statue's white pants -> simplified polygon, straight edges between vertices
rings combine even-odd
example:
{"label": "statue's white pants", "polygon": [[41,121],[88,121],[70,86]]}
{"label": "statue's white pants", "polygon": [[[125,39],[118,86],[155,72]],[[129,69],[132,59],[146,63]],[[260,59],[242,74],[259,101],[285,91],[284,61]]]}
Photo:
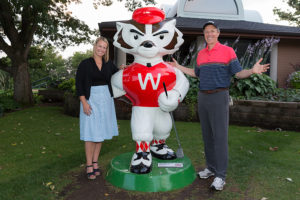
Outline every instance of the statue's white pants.
{"label": "statue's white pants", "polygon": [[172,128],[172,121],[169,113],[167,112],[162,111],[159,107],[144,107],[134,106],[132,109],[131,125],[132,135],[133,140],[138,141],[151,141],[154,139],[160,140],[164,140],[168,138],[170,134],[170,132]]}

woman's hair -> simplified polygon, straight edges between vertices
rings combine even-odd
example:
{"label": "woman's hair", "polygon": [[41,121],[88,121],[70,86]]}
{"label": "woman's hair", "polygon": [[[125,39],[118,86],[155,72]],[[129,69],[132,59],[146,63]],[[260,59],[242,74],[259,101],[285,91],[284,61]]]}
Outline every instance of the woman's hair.
{"label": "woman's hair", "polygon": [[96,50],[96,46],[99,41],[104,41],[107,45],[106,53],[104,55],[104,61],[107,62],[108,62],[109,58],[109,43],[107,39],[105,37],[101,36],[97,38],[94,43],[93,48],[93,57],[94,55]]}

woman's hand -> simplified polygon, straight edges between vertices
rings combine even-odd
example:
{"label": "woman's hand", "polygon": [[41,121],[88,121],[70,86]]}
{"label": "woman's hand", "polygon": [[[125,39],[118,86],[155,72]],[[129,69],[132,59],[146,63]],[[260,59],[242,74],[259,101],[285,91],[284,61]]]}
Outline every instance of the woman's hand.
{"label": "woman's hand", "polygon": [[83,108],[83,110],[86,115],[90,116],[92,111],[92,109],[90,105],[86,102],[84,102],[83,104],[82,102]]}

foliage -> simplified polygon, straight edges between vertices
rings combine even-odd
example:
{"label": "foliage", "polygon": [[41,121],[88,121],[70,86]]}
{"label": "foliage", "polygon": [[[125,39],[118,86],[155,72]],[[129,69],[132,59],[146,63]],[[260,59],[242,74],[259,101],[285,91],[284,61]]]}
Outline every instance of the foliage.
{"label": "foliage", "polygon": [[[250,99],[252,97],[263,96],[267,94],[274,94],[276,86],[276,83],[268,76],[264,74],[260,75],[254,74],[249,77],[245,79],[238,79],[235,77],[231,80],[230,95],[234,98],[241,98],[243,95],[246,99]],[[248,69],[252,67],[260,58],[263,58],[262,64],[266,62],[269,58],[273,45],[278,43],[279,39],[273,37],[271,38],[266,38],[258,41],[254,44],[249,44],[242,58],[240,58],[240,63],[243,69]]]}
{"label": "foliage", "polygon": [[[172,56],[170,54],[166,59],[167,61],[171,61],[173,56],[178,62],[181,65],[189,67],[187,68],[192,68],[196,67],[196,61],[197,55],[200,50],[204,48],[205,47],[201,45],[197,47],[197,42],[192,42],[188,50],[188,54],[184,56],[183,57],[181,51],[179,51],[175,52]],[[184,100],[184,103],[188,104],[190,106],[190,110],[192,114],[196,114],[194,105],[195,106],[197,103],[197,96],[199,89],[199,79],[188,76],[187,77],[188,81],[189,79],[190,86],[189,90]]]}
{"label": "foliage", "polygon": [[[33,97],[29,72],[28,62],[29,50],[32,45],[53,46],[63,49],[71,45],[83,43],[91,43],[92,36],[100,35],[97,30],[91,30],[88,25],[73,16],[71,11],[68,10],[68,6],[72,3],[81,3],[81,0],[47,0],[43,1],[33,0],[20,1],[0,0],[0,22],[1,26],[0,31],[0,50],[4,52],[13,62],[9,65],[6,64],[0,61],[0,69],[6,71],[14,78],[14,97],[17,101],[28,104],[33,104]],[[126,0],[126,5],[129,10],[141,5],[142,0]],[[95,7],[100,4],[108,6],[112,4],[112,0],[93,0]],[[152,0],[143,0],[146,4],[155,2]]]}
{"label": "foliage", "polygon": [[2,109],[3,113],[6,112],[16,110],[20,108],[21,107],[19,103],[18,103],[13,99],[12,95],[1,95],[0,98],[0,106]]}
{"label": "foliage", "polygon": [[262,96],[268,94],[274,94],[276,86],[276,83],[268,76],[264,74],[259,75],[255,74],[254,73],[251,77],[244,79],[240,79],[234,78],[232,79],[232,83],[230,89],[230,95],[235,98],[242,97],[240,96],[245,96],[247,100],[251,98],[251,97]]}
{"label": "foliage", "polygon": [[261,96],[258,96],[249,98],[249,99],[254,100],[275,101],[288,102],[300,102],[300,89],[296,89],[286,88],[288,89],[282,88],[276,88],[274,93],[268,93]]}
{"label": "foliage", "polygon": [[[31,108],[8,114],[0,119],[1,128],[0,133],[0,165],[1,169],[0,178],[0,199],[28,200],[35,199],[68,199],[62,191],[69,184],[84,173],[85,156],[83,143],[79,139],[79,119],[62,114],[62,108],[56,107],[35,106]],[[300,185],[299,174],[300,158],[299,160],[300,136],[299,132],[262,130],[254,127],[246,127],[230,126],[229,149],[228,182],[221,193],[209,193],[207,188],[208,198],[215,199],[261,199],[265,197],[278,200],[293,199],[299,199],[299,191]],[[203,152],[203,142],[200,137],[201,129],[198,122],[176,122],[176,127],[178,131],[184,153],[191,161],[196,171],[205,168],[205,160]],[[99,160],[103,176],[107,173],[111,159],[123,152],[134,151],[135,147],[131,135],[130,122],[126,120],[118,120],[120,135],[104,142],[106,143],[101,152]],[[121,194],[133,196],[137,199],[158,199],[162,193],[145,193],[121,190]],[[106,199],[113,196],[118,189],[110,185],[108,191],[100,195],[97,199]],[[178,148],[174,130],[168,139],[168,146],[174,149]],[[198,199],[204,190],[195,190],[191,193],[186,195],[185,199]],[[168,199],[178,199],[178,194],[187,190],[180,190],[167,192]],[[192,186],[187,187],[195,188],[200,180],[195,180]],[[278,151],[272,151],[269,147],[278,147]],[[286,181],[289,176],[293,182]]]}
{"label": "foliage", "polygon": [[289,6],[293,10],[287,10],[285,11],[279,8],[275,7],[273,10],[274,14],[278,15],[281,20],[290,21],[288,22],[292,25],[295,25],[299,27],[300,25],[300,1],[298,0],[285,0]]}
{"label": "foliage", "polygon": [[84,52],[74,52],[74,54],[70,57],[69,58],[67,61],[68,71],[69,69],[70,74],[69,78],[74,77],[75,77],[75,73],[81,61],[92,56],[93,55],[93,51],[92,50],[88,50]]}
{"label": "foliage", "polygon": [[60,84],[59,83],[58,88],[64,91],[71,93],[75,96],[76,94],[75,79],[73,78],[69,78],[71,79],[65,80]]}
{"label": "foliage", "polygon": [[68,69],[66,66],[65,62],[66,62],[59,53],[55,51],[53,47],[48,47],[50,48],[39,46],[35,46],[31,47],[29,52],[28,59],[29,66],[31,79],[32,82],[36,81],[45,77],[49,77],[53,80],[59,80],[64,78],[68,76]]}
{"label": "foliage", "polygon": [[[8,90],[13,88],[13,85],[12,78],[11,78],[9,73],[0,69],[0,90]],[[7,58],[7,57],[4,57],[0,58],[0,63],[3,63],[5,65],[9,65],[11,63],[10,59]]]}
{"label": "foliage", "polygon": [[270,93],[266,93],[262,95],[258,96],[252,96],[248,98],[244,97],[246,96],[242,96],[234,95],[233,97],[234,99],[245,100],[243,99],[252,100],[256,100],[271,101],[290,102],[300,102],[300,89],[282,88],[275,88],[274,92]]}
{"label": "foliage", "polygon": [[[141,7],[145,5],[147,6],[150,5],[156,4],[155,0],[126,0],[125,7],[130,11],[134,11],[137,7]],[[93,4],[96,9],[101,5],[105,6],[109,6],[113,4],[113,0],[94,0],[94,2]],[[124,0],[116,0],[121,2]]]}
{"label": "foliage", "polygon": [[199,79],[191,78],[193,77],[188,76],[187,79],[189,80],[190,86],[189,90],[184,100],[186,103],[191,104],[197,104],[197,94],[199,90],[198,85],[199,87]]}
{"label": "foliage", "polygon": [[190,116],[191,120],[195,115],[196,117],[196,112],[195,105],[197,105],[197,95],[199,90],[198,85],[199,87],[199,79],[188,76],[187,75],[187,79],[188,79],[190,84],[190,88],[189,88],[188,92],[185,97],[183,103],[187,104],[189,107],[190,112],[191,114]]}
{"label": "foliage", "polygon": [[0,90],[5,90],[12,89],[12,80],[8,73],[2,70],[0,70]]}
{"label": "foliage", "polygon": [[[62,81],[59,81],[71,77],[71,71],[66,64],[66,60],[63,59],[61,55],[56,52],[53,47],[31,46],[28,57],[29,71],[33,87],[45,87],[50,86],[55,87],[57,81],[60,82]],[[4,72],[7,76],[6,77],[6,82],[10,81],[9,82],[10,89],[12,89],[12,81],[8,73]],[[10,57],[2,57],[9,63],[11,63]],[[2,84],[1,79],[1,70],[0,73],[0,89]],[[8,85],[8,83],[5,84]]]}
{"label": "foliage", "polygon": [[270,100],[274,99],[274,100],[278,101],[293,102],[300,102],[300,89],[294,89],[286,88],[288,89],[280,88],[276,88],[275,95]]}
{"label": "foliage", "polygon": [[289,83],[293,88],[300,89],[300,71],[298,71],[291,73],[289,76],[288,81]]}
{"label": "foliage", "polygon": [[38,95],[40,94],[37,93],[33,94],[35,104],[41,104],[43,102],[44,98],[44,96],[42,95]]}
{"label": "foliage", "polygon": [[[245,79],[241,79],[233,78],[231,81],[230,94],[233,99],[241,99],[258,100],[275,101],[300,102],[300,90],[290,89],[276,88],[276,84],[267,74],[257,75],[256,74]],[[252,66],[260,57],[264,57],[263,62],[267,61],[271,51],[273,45],[279,42],[279,39],[271,37],[273,38],[266,38],[262,40],[258,41],[254,44],[249,44],[247,49],[243,57],[239,60],[241,60],[242,67],[246,69]],[[204,47],[199,46],[198,48],[195,48],[196,41],[189,47],[188,55],[184,56],[181,55],[181,52],[177,52],[173,55],[178,62],[182,65],[186,65],[191,68],[195,66],[196,56],[199,50],[200,50]],[[199,80],[188,76],[188,79],[190,83],[190,88],[183,102],[191,106],[191,112],[194,112],[194,106],[197,102],[197,96],[198,90]],[[238,37],[235,42],[231,45],[233,49],[237,50],[236,46],[239,41]],[[300,70],[300,65],[293,65],[295,71]],[[166,59],[168,61],[172,60],[169,55]]]}
{"label": "foliage", "polygon": [[252,68],[252,67],[260,58],[264,58],[263,59],[261,63],[267,63],[265,62],[269,59],[270,55],[273,45],[277,44],[280,40],[279,38],[273,38],[275,37],[268,38],[268,37],[261,40],[259,40],[254,44],[249,44],[244,54],[240,59],[240,63],[243,68],[243,69],[247,69]]}
{"label": "foliage", "polygon": [[13,79],[14,83],[14,99],[21,103],[33,104],[33,97],[29,72],[28,61],[29,52],[32,45],[42,44],[46,46],[54,46],[64,48],[72,44],[77,44],[85,42],[89,42],[91,35],[96,35],[96,31],[91,29],[84,23],[72,16],[70,11],[68,11],[68,5],[73,2],[79,3],[79,0],[66,0],[44,1],[29,0],[25,1],[14,1],[2,0],[0,3],[0,22],[1,26],[0,33],[0,50],[4,52],[10,59],[12,61],[10,65],[0,62],[0,69],[8,72]]}
{"label": "foliage", "polygon": [[2,117],[4,112],[4,109],[2,104],[0,102],[0,117]]}
{"label": "foliage", "polygon": [[[10,39],[8,40],[18,39],[18,37],[26,36],[23,40],[18,40],[26,43],[30,47],[30,39],[34,34],[33,43],[36,44],[41,44],[64,48],[74,44],[90,42],[91,35],[98,35],[98,30],[92,30],[83,22],[73,16],[71,11],[68,10],[68,6],[72,3],[81,3],[81,0],[66,0],[44,1],[29,0],[25,1],[12,1],[2,0],[0,6],[1,13],[5,13],[8,15],[3,15],[0,19],[3,29],[0,30],[1,36],[4,39]],[[129,10],[133,10],[138,7],[145,5],[155,4],[155,0],[127,0],[125,5]],[[99,5],[110,6],[113,2],[113,0],[93,0],[94,6],[97,10]],[[7,53],[6,49],[1,49]],[[15,41],[11,41],[12,45]],[[16,33],[13,31],[20,31]],[[14,48],[13,44],[11,47]],[[124,0],[117,0],[122,1]]]}

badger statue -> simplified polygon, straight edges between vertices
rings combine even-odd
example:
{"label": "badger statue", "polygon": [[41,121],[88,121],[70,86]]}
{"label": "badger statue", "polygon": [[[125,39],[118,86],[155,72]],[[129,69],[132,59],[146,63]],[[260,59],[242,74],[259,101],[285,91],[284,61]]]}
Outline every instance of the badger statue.
{"label": "badger statue", "polygon": [[[135,10],[131,20],[124,22],[116,22],[117,31],[114,37],[113,45],[121,50],[134,56],[134,62],[123,70],[121,70],[114,74],[111,81],[114,95],[115,98],[124,95],[131,101],[133,106],[132,110],[131,123],[132,138],[136,143],[136,151],[131,159],[130,170],[132,173],[143,174],[151,172],[152,168],[152,155],[160,159],[167,160],[177,159],[175,152],[166,145],[166,140],[169,136],[172,128],[172,121],[169,113],[177,108],[179,102],[183,100],[189,88],[189,82],[181,71],[164,62],[162,57],[168,54],[172,54],[178,50],[183,41],[182,34],[175,26],[177,20],[165,20],[165,15],[163,11],[154,7],[148,7]],[[166,86],[168,96],[166,96],[163,84]]]}

